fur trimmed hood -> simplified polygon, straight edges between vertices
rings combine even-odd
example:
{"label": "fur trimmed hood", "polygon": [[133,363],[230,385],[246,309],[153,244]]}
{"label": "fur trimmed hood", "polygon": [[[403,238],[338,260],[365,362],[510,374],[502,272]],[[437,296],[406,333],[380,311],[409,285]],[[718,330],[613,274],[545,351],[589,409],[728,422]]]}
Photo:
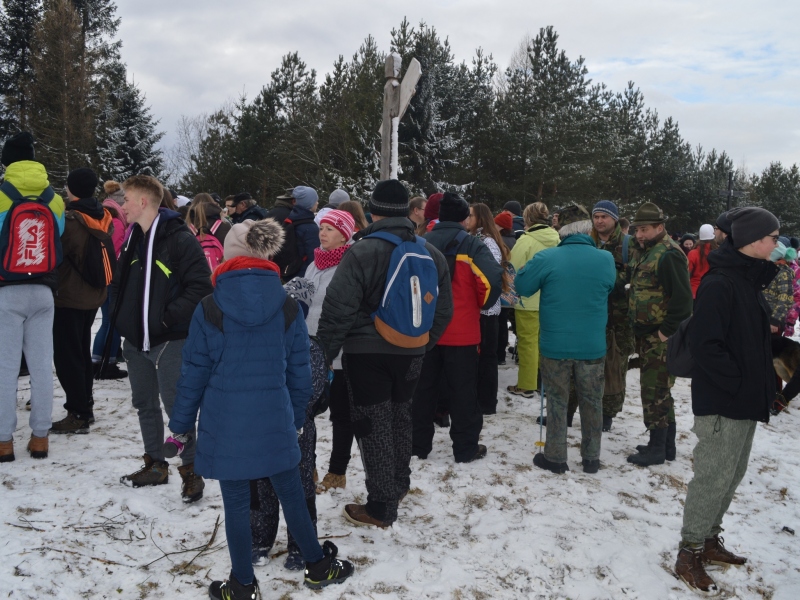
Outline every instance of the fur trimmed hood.
{"label": "fur trimmed hood", "polygon": [[284,244],[285,234],[282,226],[273,219],[269,218],[259,221],[247,221],[233,225],[231,229],[225,238],[224,247],[224,260],[229,260],[238,256],[248,256],[268,260],[278,254]]}

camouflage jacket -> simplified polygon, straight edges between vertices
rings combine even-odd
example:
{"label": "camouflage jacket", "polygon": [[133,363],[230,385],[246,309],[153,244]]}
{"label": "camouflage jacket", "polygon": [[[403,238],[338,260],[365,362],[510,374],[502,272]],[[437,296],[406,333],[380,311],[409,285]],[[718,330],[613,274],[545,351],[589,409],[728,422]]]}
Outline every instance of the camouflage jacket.
{"label": "camouflage jacket", "polygon": [[693,302],[689,278],[687,258],[679,246],[665,233],[661,236],[647,243],[631,267],[631,285],[629,301],[629,311],[636,335],[646,335],[659,331],[668,337],[677,331],[679,324],[691,315]]}
{"label": "camouflage jacket", "polygon": [[609,297],[608,327],[629,323],[628,292],[625,287],[630,281],[630,266],[638,259],[639,250],[634,236],[629,236],[627,264],[624,260],[623,251],[623,242],[624,236],[618,224],[615,230],[606,242],[602,242],[593,229],[591,235],[598,247],[611,253],[614,259],[617,276],[614,289]]}
{"label": "camouflage jacket", "polygon": [[776,262],[780,269],[778,273],[763,293],[771,309],[770,324],[779,328],[780,332],[785,326],[788,314],[794,303],[793,296],[793,289],[794,271],[788,266],[784,260]]}

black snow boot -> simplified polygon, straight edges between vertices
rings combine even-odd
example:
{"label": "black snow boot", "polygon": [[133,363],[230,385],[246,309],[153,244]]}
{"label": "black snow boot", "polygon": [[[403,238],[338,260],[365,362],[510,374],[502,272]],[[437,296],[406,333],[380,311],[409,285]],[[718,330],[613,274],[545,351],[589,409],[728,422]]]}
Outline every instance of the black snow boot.
{"label": "black snow boot", "polygon": [[566,462],[558,463],[548,460],[543,453],[537,453],[533,459],[533,464],[542,469],[548,470],[556,474],[562,474],[570,470]]}
{"label": "black snow boot", "polygon": [[677,423],[673,422],[668,424],[665,452],[665,457],[667,461],[674,461],[676,457],[676,424]]}
{"label": "black snow boot", "polygon": [[602,431],[605,432],[610,432],[612,427],[613,419],[613,417],[609,416],[603,415],[602,422]]}
{"label": "black snow boot", "polygon": [[307,587],[314,589],[318,589],[328,585],[341,583],[351,576],[354,571],[354,567],[349,561],[337,559],[338,548],[331,541],[325,541],[323,545],[323,559],[314,563],[306,563],[304,583]]}
{"label": "black snow boot", "polygon": [[650,429],[650,440],[644,451],[631,455],[627,459],[628,462],[639,466],[649,466],[665,463],[665,450],[667,434],[667,428],[661,429]]}
{"label": "black snow boot", "polygon": [[259,587],[255,576],[251,585],[241,585],[231,571],[230,580],[224,581],[213,581],[209,587],[209,597],[213,600],[256,600],[261,598]]}

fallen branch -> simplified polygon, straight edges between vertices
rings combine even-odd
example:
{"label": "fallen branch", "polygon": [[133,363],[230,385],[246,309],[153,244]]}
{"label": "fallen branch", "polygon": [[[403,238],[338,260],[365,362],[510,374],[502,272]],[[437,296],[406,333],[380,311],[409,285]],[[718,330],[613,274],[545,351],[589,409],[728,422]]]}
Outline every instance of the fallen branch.
{"label": "fallen branch", "polygon": [[198,553],[184,568],[188,567],[198,556],[209,549],[210,546],[212,545],[218,531],[220,523],[220,517],[218,514],[213,531],[209,540],[206,544],[197,547],[165,553],[155,542],[152,537],[152,524],[150,535],[151,540],[162,553],[162,556],[141,567],[141,568],[146,569],[153,564],[164,558],[175,555],[199,551]]}
{"label": "fallen branch", "polygon": [[130,568],[135,568],[134,566],[128,565],[107,559],[92,556],[88,556],[75,551],[45,547],[38,548],[34,548],[30,550],[31,552],[38,551],[49,551],[61,553],[65,553],[91,559],[99,562],[105,564],[120,566],[124,566]]}
{"label": "fallen branch", "polygon": [[21,521],[26,525],[20,525],[6,522],[5,524],[11,526],[27,530],[34,530],[39,532],[43,532],[46,530],[39,528],[35,527],[29,520],[21,516],[20,515],[19,520]]}

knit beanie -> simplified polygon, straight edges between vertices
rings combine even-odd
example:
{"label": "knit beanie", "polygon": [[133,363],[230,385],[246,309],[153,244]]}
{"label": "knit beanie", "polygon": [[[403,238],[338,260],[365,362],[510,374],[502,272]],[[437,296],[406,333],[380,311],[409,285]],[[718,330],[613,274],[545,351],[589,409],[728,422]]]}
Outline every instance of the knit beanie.
{"label": "knit beanie", "polygon": [[731,232],[733,239],[734,247],[738,249],[748,245],[763,238],[779,228],[780,224],[779,220],[770,212],[760,207],[745,207],[738,210],[729,212],[728,217],[731,222]]}
{"label": "knit beanie", "polygon": [[456,194],[448,192],[444,194],[440,204],[439,217],[440,222],[463,222],[469,215],[469,205],[465,200]]}
{"label": "knit beanie", "polygon": [[424,218],[430,222],[439,218],[440,203],[443,196],[443,193],[434,193],[429,197],[424,210]]}
{"label": "knit beanie", "polygon": [[273,219],[268,218],[260,221],[252,221],[248,220],[238,224],[233,225],[224,240],[224,259],[229,260],[236,257],[242,256],[259,258],[269,260],[279,252],[284,242],[285,234],[282,226]]}
{"label": "knit beanie", "polygon": [[503,210],[511,213],[516,216],[522,216],[522,209],[521,205],[518,201],[512,200],[505,203]]}
{"label": "knit beanie", "polygon": [[732,224],[731,215],[732,215],[738,212],[743,209],[740,207],[736,207],[719,215],[715,223],[718,229],[719,229],[729,236],[732,234],[731,226]]}
{"label": "knit beanie", "polygon": [[98,178],[94,171],[88,168],[78,168],[69,173],[67,179],[67,187],[72,195],[80,199],[94,197],[98,182]]}
{"label": "knit beanie", "polygon": [[348,193],[341,189],[336,189],[330,194],[328,204],[332,208],[337,208],[342,202],[349,201],[350,197]]}
{"label": "knit beanie", "polygon": [[781,242],[779,241],[774,249],[770,255],[770,261],[775,262],[784,258],[786,254],[787,250],[786,246]]}
{"label": "knit beanie", "polygon": [[408,217],[408,212],[409,196],[406,188],[399,180],[384,180],[377,183],[369,201],[369,207],[371,214],[384,217]]}
{"label": "knit beanie", "polygon": [[789,247],[788,249],[787,247],[784,257],[787,262],[792,262],[796,260],[797,256],[797,251],[794,247]]}
{"label": "knit beanie", "polygon": [[786,236],[781,235],[778,240],[780,242],[784,245],[785,248],[789,248],[791,245],[791,243],[788,237]]}
{"label": "knit beanie", "polygon": [[713,240],[715,236],[714,233],[714,229],[712,225],[708,224],[703,224],[699,230],[699,241],[708,241]]}
{"label": "knit beanie", "polygon": [[350,240],[355,230],[355,221],[353,216],[349,213],[343,210],[332,209],[334,210],[327,211],[320,221],[320,226],[326,223],[332,226],[343,235],[346,241]]}
{"label": "knit beanie", "polygon": [[616,204],[611,201],[607,200],[601,200],[592,208],[592,216],[596,213],[603,213],[608,215],[612,217],[616,223],[619,221],[619,213]]}
{"label": "knit beanie", "polygon": [[35,156],[33,136],[28,132],[21,132],[6,140],[2,150],[2,155],[1,160],[3,165],[7,167],[16,162],[26,160],[34,160]]}
{"label": "knit beanie", "polygon": [[502,211],[494,218],[494,222],[497,224],[500,229],[509,230],[513,230],[513,216],[511,212],[507,211]]}
{"label": "knit beanie", "polygon": [[318,194],[314,189],[306,186],[298,186],[294,188],[292,195],[296,202],[296,204],[308,210],[312,210],[314,206],[318,201]]}

